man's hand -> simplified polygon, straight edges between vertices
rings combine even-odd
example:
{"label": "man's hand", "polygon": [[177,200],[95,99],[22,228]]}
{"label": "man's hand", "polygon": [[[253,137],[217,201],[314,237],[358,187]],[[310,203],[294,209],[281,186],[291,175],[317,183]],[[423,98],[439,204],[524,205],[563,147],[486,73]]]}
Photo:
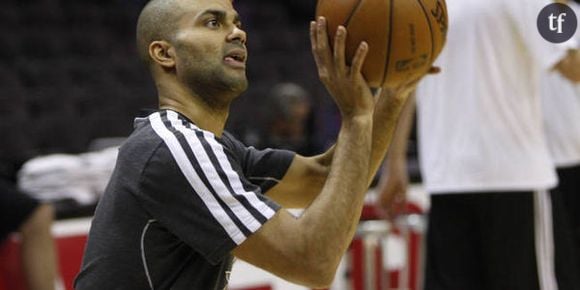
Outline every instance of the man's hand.
{"label": "man's hand", "polygon": [[425,75],[432,75],[437,74],[441,72],[441,68],[432,65],[426,74],[416,79],[410,80],[404,83],[399,86],[394,88],[390,88],[386,87],[382,88],[379,93],[378,99],[385,98],[390,98],[395,100],[398,102],[406,103],[409,97],[416,89],[418,85]]}
{"label": "man's hand", "polygon": [[350,66],[346,65],[345,50],[347,31],[342,25],[338,27],[334,42],[334,52],[331,48],[327,31],[327,25],[325,17],[321,17],[316,21],[312,21],[310,27],[310,34],[312,50],[317,66],[320,79],[334,99],[343,117],[350,117],[365,114],[372,113],[375,104],[372,92],[361,72],[362,67],[369,49],[367,42],[362,42],[357,50]]}
{"label": "man's hand", "polygon": [[576,83],[580,83],[580,49],[573,49],[568,52],[567,56],[563,59],[555,66],[555,70],[559,71],[564,77],[572,82]]}
{"label": "man's hand", "polygon": [[401,214],[404,209],[409,180],[406,163],[406,160],[399,160],[397,161],[387,161],[380,182],[379,182],[377,194],[378,194],[377,204],[384,214],[386,218],[391,219]]}

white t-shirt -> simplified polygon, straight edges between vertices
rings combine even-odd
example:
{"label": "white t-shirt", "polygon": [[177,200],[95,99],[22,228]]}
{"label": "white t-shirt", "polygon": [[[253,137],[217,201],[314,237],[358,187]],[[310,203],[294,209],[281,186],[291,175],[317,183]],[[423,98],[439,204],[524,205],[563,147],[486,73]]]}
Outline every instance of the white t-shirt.
{"label": "white t-shirt", "polygon": [[[544,121],[548,144],[554,162],[557,167],[566,167],[580,165],[580,85],[575,85],[564,78],[557,72],[547,72],[542,78],[542,102],[544,113]],[[577,15],[580,16],[580,5],[573,3],[569,4],[575,9]],[[580,32],[576,32],[576,41],[580,43]]]}
{"label": "white t-shirt", "polygon": [[541,37],[536,26],[537,17],[542,8],[552,1],[544,0],[447,0],[450,23],[446,47],[436,63],[442,70],[441,74],[426,77],[417,90],[421,167],[426,188],[431,193],[527,190],[551,188],[556,184],[556,177],[546,144],[543,130],[539,91],[539,75],[541,71],[551,68],[566,54],[566,48],[548,42]]}
{"label": "white t-shirt", "polygon": [[580,164],[580,85],[574,85],[557,73],[553,72],[546,75],[542,82],[542,95],[545,123],[545,128],[549,147],[554,163],[558,167],[566,167],[575,166]]}

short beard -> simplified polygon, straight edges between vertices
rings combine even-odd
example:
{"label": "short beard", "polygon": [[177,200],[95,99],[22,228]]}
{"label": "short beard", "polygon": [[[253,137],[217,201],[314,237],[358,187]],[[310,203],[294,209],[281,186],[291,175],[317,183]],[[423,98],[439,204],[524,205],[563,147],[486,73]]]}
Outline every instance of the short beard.
{"label": "short beard", "polygon": [[214,109],[225,109],[229,108],[230,103],[247,89],[248,85],[247,78],[240,79],[227,76],[227,73],[221,68],[215,68],[211,70],[206,70],[200,74],[200,70],[192,71],[183,74],[184,78],[182,81],[205,103],[210,107]]}

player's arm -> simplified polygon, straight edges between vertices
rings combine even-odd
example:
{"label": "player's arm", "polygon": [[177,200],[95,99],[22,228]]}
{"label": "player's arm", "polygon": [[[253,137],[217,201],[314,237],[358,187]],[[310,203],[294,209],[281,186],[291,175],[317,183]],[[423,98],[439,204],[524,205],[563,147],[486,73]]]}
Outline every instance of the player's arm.
{"label": "player's arm", "polygon": [[378,186],[378,205],[390,216],[396,215],[401,208],[405,199],[408,185],[407,154],[408,141],[412,129],[413,121],[413,117],[415,110],[415,95],[412,94],[402,112],[391,144],[386,158],[383,164],[383,171]]}
{"label": "player's arm", "polygon": [[333,154],[335,146],[323,154],[311,157],[307,157],[296,154],[291,164],[283,178],[278,184],[268,191],[267,195],[284,207],[291,208],[306,208],[320,193],[325,183],[329,173]]}
{"label": "player's arm", "polygon": [[[560,74],[570,81],[574,83],[580,83],[580,49],[570,49],[565,57],[562,59],[554,66],[554,70],[558,71]],[[567,4],[572,1],[564,0],[557,0],[553,2]]]}
{"label": "player's arm", "polygon": [[575,83],[580,83],[580,49],[571,49],[563,59],[556,65],[554,69],[558,71],[562,76]]}
{"label": "player's arm", "polygon": [[374,101],[370,90],[360,71],[368,49],[367,44],[361,44],[354,58],[352,68],[346,67],[344,57],[344,40],[347,32],[343,27],[339,28],[333,56],[328,43],[325,20],[311,24],[311,34],[313,49],[321,79],[333,97],[342,114],[342,123],[327,177],[319,195],[298,219],[282,209],[255,233],[233,251],[235,256],[285,279],[314,288],[326,287],[332,282],[336,269],[353,236],[360,215],[367,186],[367,178],[369,169],[373,120]]}

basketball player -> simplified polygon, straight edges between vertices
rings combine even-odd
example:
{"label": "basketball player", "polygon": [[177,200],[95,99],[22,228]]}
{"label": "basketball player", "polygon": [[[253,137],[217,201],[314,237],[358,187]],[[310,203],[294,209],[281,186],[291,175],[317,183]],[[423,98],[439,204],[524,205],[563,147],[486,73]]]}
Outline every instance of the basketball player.
{"label": "basketball player", "polygon": [[[580,261],[580,85],[571,83],[556,72],[546,72],[542,78],[542,107],[544,111],[544,125],[547,137],[548,145],[558,176],[558,186],[553,193],[563,200],[568,218],[565,222],[569,224],[574,245],[577,261]],[[569,6],[576,10],[576,15],[580,15],[580,4],[567,0]],[[576,39],[580,44],[580,34],[576,33]],[[580,276],[580,265],[578,265],[576,275]]]}
{"label": "basketball player", "polygon": [[[539,11],[551,2],[540,0],[447,0],[450,23],[446,48],[436,63],[445,68],[441,74],[426,79],[417,90],[419,142],[419,153],[424,186],[431,196],[431,207],[428,227],[425,290],[529,290],[576,289],[580,287],[569,263],[554,265],[554,253],[570,256],[569,248],[563,246],[565,238],[558,230],[559,216],[552,221],[552,214],[559,215],[562,211],[551,206],[548,190],[556,185],[556,177],[550,158],[543,130],[540,103],[539,73],[553,68],[571,79],[578,80],[579,53],[543,40],[537,30],[536,23]],[[392,148],[383,179],[380,200],[387,209],[399,200],[406,187],[405,142],[392,141],[403,148]],[[397,128],[404,134],[409,128]]]}
{"label": "basketball player", "polygon": [[[232,262],[232,255],[290,281],[314,288],[323,288],[331,283],[338,264],[353,236],[361,211],[365,192],[386,150],[401,108],[414,84],[392,91],[386,91],[375,99],[360,72],[369,46],[361,42],[351,67],[346,66],[344,57],[346,30],[339,27],[334,52],[330,50],[324,18],[310,24],[313,52],[321,79],[334,99],[342,115],[342,125],[336,146],[321,156],[303,157],[291,152],[271,149],[262,151],[247,147],[223,130],[231,102],[246,89],[246,35],[230,0],[151,0],[143,10],[138,20],[137,41],[141,56],[150,69],[158,90],[160,110],[144,118],[136,119],[134,132],[121,148],[115,171],[95,213],[81,270],[75,282],[76,289],[225,289]],[[283,207],[306,207],[303,215],[297,218],[288,213]]]}

